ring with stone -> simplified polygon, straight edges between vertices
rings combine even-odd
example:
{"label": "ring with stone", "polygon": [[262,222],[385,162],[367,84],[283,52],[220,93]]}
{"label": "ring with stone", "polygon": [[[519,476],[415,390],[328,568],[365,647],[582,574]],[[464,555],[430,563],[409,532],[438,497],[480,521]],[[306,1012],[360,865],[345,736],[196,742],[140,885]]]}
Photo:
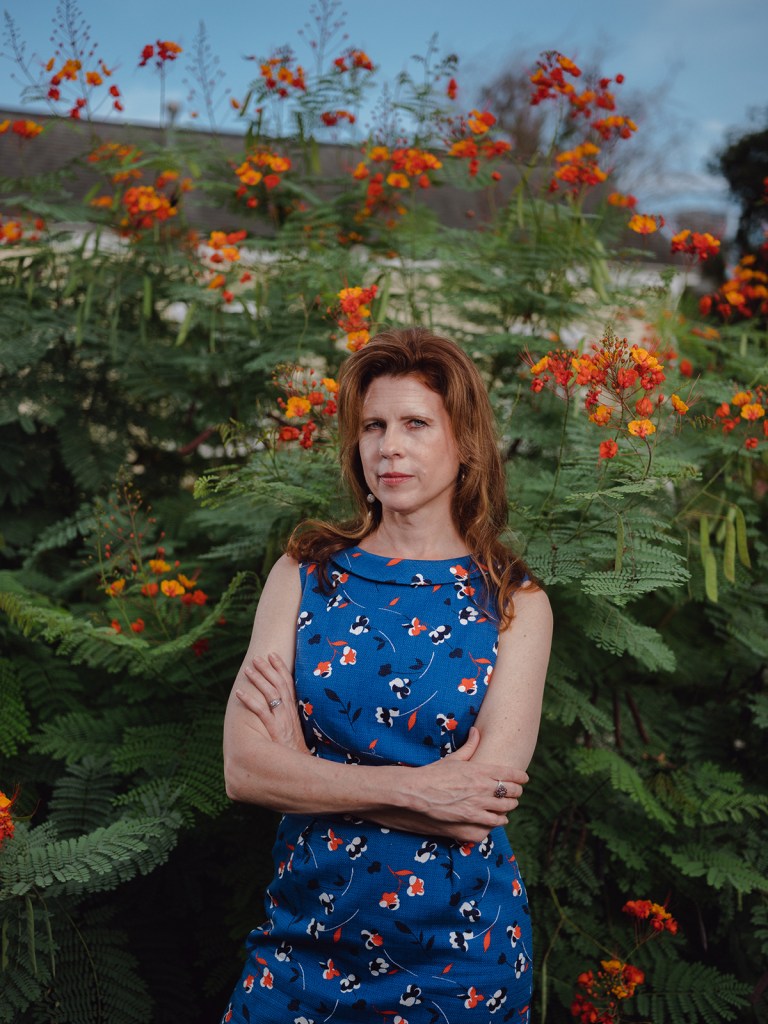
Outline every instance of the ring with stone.
{"label": "ring with stone", "polygon": [[501,799],[505,798],[507,795],[507,790],[504,784],[498,779],[498,784],[494,792],[494,797]]}
{"label": "ring with stone", "polygon": [[282,701],[279,697],[268,702],[268,706],[273,710],[277,707],[282,704]]}

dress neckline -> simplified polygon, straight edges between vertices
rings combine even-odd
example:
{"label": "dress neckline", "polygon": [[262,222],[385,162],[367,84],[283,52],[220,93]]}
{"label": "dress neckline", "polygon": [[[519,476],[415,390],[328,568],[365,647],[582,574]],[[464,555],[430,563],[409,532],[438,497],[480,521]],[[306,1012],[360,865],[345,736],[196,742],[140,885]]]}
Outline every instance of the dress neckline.
{"label": "dress neckline", "polygon": [[414,586],[450,583],[462,583],[468,579],[480,576],[482,572],[470,555],[444,559],[410,559],[382,556],[368,552],[358,547],[352,547],[335,553],[331,560],[337,568],[359,577],[384,583],[394,583]]}

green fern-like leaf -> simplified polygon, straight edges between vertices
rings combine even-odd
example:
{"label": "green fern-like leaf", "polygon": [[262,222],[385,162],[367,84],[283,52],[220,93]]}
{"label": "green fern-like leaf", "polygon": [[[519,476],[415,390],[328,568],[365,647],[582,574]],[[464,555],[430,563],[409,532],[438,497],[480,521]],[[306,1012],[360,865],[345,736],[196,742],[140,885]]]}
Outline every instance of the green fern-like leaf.
{"label": "green fern-like leaf", "polygon": [[674,671],[676,662],[674,654],[655,629],[640,624],[627,613],[607,601],[601,601],[592,603],[592,614],[587,618],[584,628],[587,635],[601,648],[617,655],[628,653],[634,657],[650,671]]}
{"label": "green fern-like leaf", "polygon": [[117,822],[77,838],[52,839],[48,829],[39,836],[40,828],[26,833],[19,826],[11,848],[0,861],[0,901],[24,895],[34,890],[45,890],[46,897],[90,893],[108,890],[134,877],[137,873],[146,874],[165,861],[176,840],[179,819],[170,813],[167,818]]}
{"label": "green fern-like leaf", "polygon": [[30,716],[24,699],[22,682],[12,664],[7,659],[0,659],[0,725],[0,753],[6,756],[11,756],[17,753],[20,744],[28,740],[29,736]]}
{"label": "green fern-like leaf", "polygon": [[684,875],[693,878],[704,877],[709,886],[719,890],[731,887],[741,894],[745,894],[755,891],[764,891],[768,889],[768,876],[745,862],[743,851],[724,848],[704,851],[700,845],[689,844],[673,847],[669,844],[662,844],[659,849],[668,859],[670,863]]}
{"label": "green fern-like leaf", "polygon": [[593,748],[574,751],[572,756],[576,770],[582,775],[604,774],[608,777],[612,788],[616,791],[624,794],[640,806],[651,821],[655,821],[671,832],[675,824],[674,817],[661,807],[655,795],[651,793],[638,771],[616,751],[605,748]]}
{"label": "green fern-like leaf", "polygon": [[50,803],[50,820],[62,838],[75,837],[85,834],[112,821],[116,816],[113,805],[117,780],[109,771],[110,760],[108,756],[96,757],[88,754],[79,764],[70,764],[65,774],[56,783]]}
{"label": "green fern-like leaf", "polygon": [[740,1012],[746,1007],[750,986],[707,965],[657,958],[650,979],[650,991],[640,990],[636,996],[637,1008],[643,1019],[659,1024],[723,1024],[741,1019]]}

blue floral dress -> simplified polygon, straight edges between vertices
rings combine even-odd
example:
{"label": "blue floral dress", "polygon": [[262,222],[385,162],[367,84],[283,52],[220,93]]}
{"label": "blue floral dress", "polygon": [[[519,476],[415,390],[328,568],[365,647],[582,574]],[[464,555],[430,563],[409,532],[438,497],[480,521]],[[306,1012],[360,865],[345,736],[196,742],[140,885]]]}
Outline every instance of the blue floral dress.
{"label": "blue floral dress", "polygon": [[[504,828],[496,828],[481,842],[460,844],[435,835],[416,835],[350,816],[284,815],[274,848],[275,875],[266,893],[267,920],[247,937],[247,963],[222,1021],[255,1024],[451,1024],[529,1021],[532,980],[532,939],[527,895]],[[354,548],[336,554],[329,566],[331,589],[321,587],[315,564],[301,566],[303,594],[297,626],[296,691],[307,744],[315,756],[351,764],[424,766],[464,744],[492,676],[498,641],[498,627],[484,600],[481,574],[470,558],[435,561],[388,559]]]}

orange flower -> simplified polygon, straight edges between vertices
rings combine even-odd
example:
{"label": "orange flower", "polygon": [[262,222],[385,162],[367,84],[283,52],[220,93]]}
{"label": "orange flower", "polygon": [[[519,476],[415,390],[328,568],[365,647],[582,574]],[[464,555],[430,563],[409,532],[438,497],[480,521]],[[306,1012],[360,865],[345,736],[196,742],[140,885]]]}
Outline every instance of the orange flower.
{"label": "orange flower", "polygon": [[145,628],[145,624],[143,619],[138,618],[133,622],[131,624],[131,630],[135,633],[139,633],[143,632]]}
{"label": "orange flower", "polygon": [[695,257],[700,261],[704,261],[711,256],[716,255],[720,250],[721,242],[709,233],[692,232],[687,228],[674,235],[671,241],[671,251],[685,253]]}
{"label": "orange flower", "polygon": [[141,587],[141,594],[146,597],[153,598],[159,593],[159,586],[156,582],[151,582]]}
{"label": "orange flower", "polygon": [[160,558],[149,560],[149,569],[153,574],[160,575],[170,570],[170,566],[168,562]]}
{"label": "orange flower", "polygon": [[741,407],[745,406],[752,402],[753,395],[751,391],[746,392],[742,391],[735,394],[732,399],[732,404]]}
{"label": "orange flower", "polygon": [[17,792],[10,799],[4,792],[0,791],[0,848],[6,840],[13,838],[15,830],[15,823],[11,814],[11,810],[17,797]]}
{"label": "orange flower", "polygon": [[757,403],[742,404],[740,416],[743,418],[750,421],[754,421],[760,419],[766,414],[763,406]]}
{"label": "orange flower", "polygon": [[629,229],[639,234],[644,235],[654,233],[664,225],[664,218],[659,215],[635,214],[628,223]]}
{"label": "orange flower", "polygon": [[322,378],[322,383],[325,388],[330,392],[334,394],[338,392],[338,384],[335,379],[331,378]]}
{"label": "orange flower", "polygon": [[683,415],[687,413],[690,407],[674,393],[671,397],[671,403],[678,414]]}
{"label": "orange flower", "polygon": [[652,421],[648,419],[631,420],[627,425],[627,429],[631,435],[644,439],[655,432],[656,428]]}
{"label": "orange flower", "polygon": [[618,452],[618,446],[615,440],[607,440],[600,443],[599,450],[599,459],[611,459],[615,457]]}
{"label": "orange flower", "polygon": [[599,426],[606,426],[609,422],[612,416],[612,409],[603,405],[598,405],[593,413],[589,417],[590,421],[594,422]]}
{"label": "orange flower", "polygon": [[395,188],[406,189],[410,187],[410,182],[407,176],[401,173],[392,172],[387,176],[386,181],[388,185]]}
{"label": "orange flower", "polygon": [[124,578],[113,581],[107,588],[107,594],[111,597],[116,597],[120,595],[125,587],[126,580]]}
{"label": "orange flower", "polygon": [[182,584],[175,580],[162,580],[160,586],[161,590],[164,595],[170,598],[178,597],[185,593],[185,589]]}
{"label": "orange flower", "polygon": [[609,204],[617,207],[633,209],[637,203],[636,197],[630,194],[624,194],[617,192],[613,192],[608,195],[607,200]]}
{"label": "orange flower", "polygon": [[291,396],[288,400],[285,413],[288,418],[295,418],[306,415],[311,409],[311,404],[308,399],[298,396]]}

